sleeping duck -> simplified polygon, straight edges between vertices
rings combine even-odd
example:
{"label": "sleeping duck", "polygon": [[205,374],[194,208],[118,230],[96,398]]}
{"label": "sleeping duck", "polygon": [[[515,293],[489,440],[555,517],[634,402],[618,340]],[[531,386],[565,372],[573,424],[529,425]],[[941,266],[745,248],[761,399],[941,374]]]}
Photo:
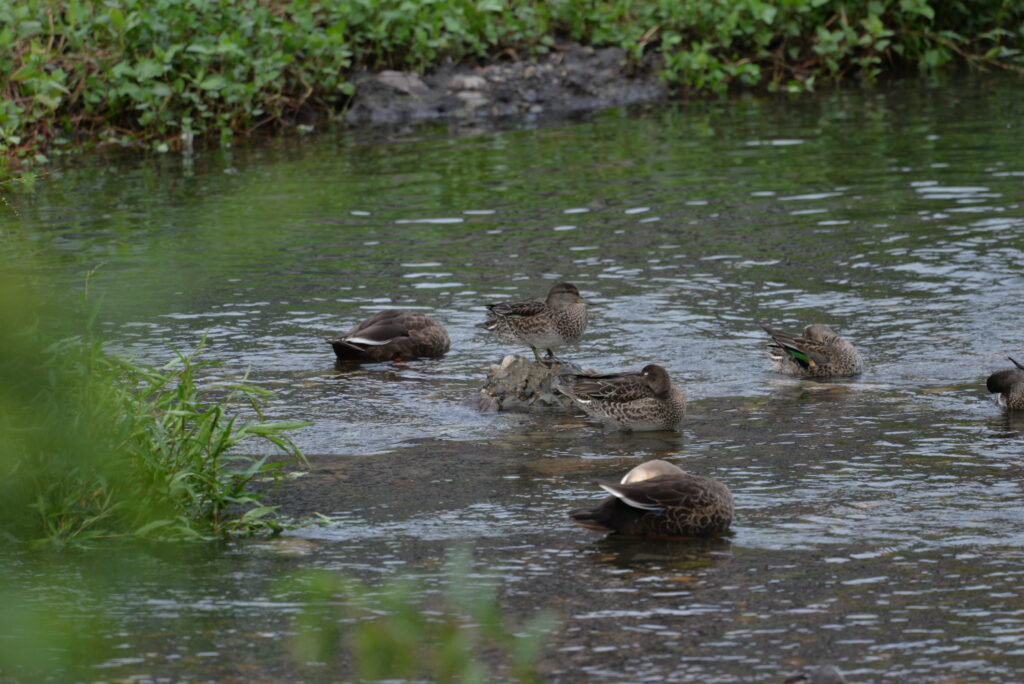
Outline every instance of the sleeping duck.
{"label": "sleeping duck", "polygon": [[450,339],[444,327],[424,314],[407,310],[385,310],[374,315],[357,325],[345,334],[336,338],[326,340],[332,347],[339,361],[366,362],[403,361],[422,357],[441,357],[450,349]]}
{"label": "sleeping duck", "polygon": [[672,464],[662,460],[652,460],[635,467],[625,475],[619,483],[599,480],[595,483],[612,495],[593,508],[573,510],[568,514],[575,524],[595,531],[633,536],[671,538],[720,536],[728,531],[733,516],[733,500],[730,490],[724,485],[712,479],[689,474]]}

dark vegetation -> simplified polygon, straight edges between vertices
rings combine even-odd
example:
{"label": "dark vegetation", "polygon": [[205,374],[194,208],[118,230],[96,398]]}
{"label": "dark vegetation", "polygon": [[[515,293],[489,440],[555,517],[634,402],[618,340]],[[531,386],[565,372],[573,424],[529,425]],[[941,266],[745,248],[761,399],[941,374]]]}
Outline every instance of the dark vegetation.
{"label": "dark vegetation", "polygon": [[531,0],[512,2],[508,0],[245,0],[238,2],[159,0],[27,0],[0,4],[0,150],[11,168],[86,144],[145,144],[157,150],[189,149],[197,138],[229,141],[261,131],[307,126],[343,109],[356,92],[350,78],[356,69],[427,70],[446,61],[475,63],[538,56],[569,42],[624,48],[634,68],[653,53],[661,77],[683,93],[722,92],[737,86],[800,92],[850,77],[870,81],[884,71],[903,66],[931,70],[953,63],[1023,71],[1024,0],[785,0],[777,3],[758,0]]}
{"label": "dark vegetation", "polygon": [[[269,392],[240,382],[213,382],[208,378],[214,363],[196,359],[198,351],[187,354],[169,352],[170,362],[157,368],[108,353],[92,331],[95,312],[88,316],[44,305],[11,277],[1,282],[0,307],[5,323],[0,333],[0,521],[0,535],[4,540],[52,547],[83,546],[107,538],[200,539],[281,529],[272,507],[263,506],[250,484],[257,479],[279,476],[281,465],[303,460],[301,454],[284,433],[304,424],[262,421],[259,407]],[[254,436],[268,442],[279,458],[248,455],[240,446]]]}

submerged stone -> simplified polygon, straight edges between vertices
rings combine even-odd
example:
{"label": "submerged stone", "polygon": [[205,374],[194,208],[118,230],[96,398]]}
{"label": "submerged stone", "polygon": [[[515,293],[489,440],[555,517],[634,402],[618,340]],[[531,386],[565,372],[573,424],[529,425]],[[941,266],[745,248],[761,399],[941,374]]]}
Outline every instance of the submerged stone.
{"label": "submerged stone", "polygon": [[575,364],[559,361],[549,363],[539,363],[521,356],[511,354],[504,357],[501,362],[490,366],[484,386],[478,392],[477,405],[480,411],[487,412],[506,410],[527,410],[535,406],[568,408],[573,404],[569,398],[555,391],[554,384],[557,377],[563,374],[584,372]]}

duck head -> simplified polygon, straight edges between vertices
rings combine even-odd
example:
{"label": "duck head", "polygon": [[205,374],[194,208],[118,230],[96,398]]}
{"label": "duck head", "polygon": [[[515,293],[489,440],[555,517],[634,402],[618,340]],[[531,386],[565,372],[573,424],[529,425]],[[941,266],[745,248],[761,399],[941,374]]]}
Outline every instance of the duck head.
{"label": "duck head", "polygon": [[655,395],[663,398],[669,394],[672,385],[671,380],[666,370],[658,364],[649,364],[642,369],[641,374]]}
{"label": "duck head", "polygon": [[828,325],[822,324],[813,324],[808,326],[804,330],[804,337],[810,340],[821,342],[825,342],[830,339],[839,337]]}
{"label": "duck head", "polygon": [[579,291],[574,285],[567,283],[559,283],[551,288],[547,296],[546,301],[547,305],[553,309],[560,310],[565,309],[575,304],[581,304],[586,303],[582,299]]}

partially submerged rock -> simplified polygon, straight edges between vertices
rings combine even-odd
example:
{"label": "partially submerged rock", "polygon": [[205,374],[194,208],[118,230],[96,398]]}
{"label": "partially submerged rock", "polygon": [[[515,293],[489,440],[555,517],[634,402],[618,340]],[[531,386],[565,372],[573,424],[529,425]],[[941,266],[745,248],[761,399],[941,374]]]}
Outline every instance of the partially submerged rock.
{"label": "partially submerged rock", "polygon": [[430,94],[430,89],[422,80],[419,76],[413,73],[402,72],[391,70],[386,70],[377,74],[374,78],[377,82],[394,90],[405,95],[422,96]]}
{"label": "partially submerged rock", "polygon": [[485,385],[480,389],[478,397],[478,409],[485,412],[505,410],[526,410],[534,406],[569,408],[573,403],[570,399],[554,390],[554,382],[559,375],[565,373],[579,373],[583,372],[578,365],[562,362],[546,364],[527,359],[521,356],[511,354],[504,357],[500,364],[494,364],[489,368]]}
{"label": "partially submerged rock", "polygon": [[352,78],[357,91],[344,117],[349,124],[401,124],[422,121],[459,121],[517,117],[533,118],[593,111],[609,107],[660,101],[667,98],[668,88],[658,76],[656,65],[645,62],[639,65],[628,65],[625,50],[612,47],[598,49],[578,45],[558,46],[551,54],[532,60],[502,61],[479,67],[447,64],[421,76],[410,72],[389,71],[356,73]]}

